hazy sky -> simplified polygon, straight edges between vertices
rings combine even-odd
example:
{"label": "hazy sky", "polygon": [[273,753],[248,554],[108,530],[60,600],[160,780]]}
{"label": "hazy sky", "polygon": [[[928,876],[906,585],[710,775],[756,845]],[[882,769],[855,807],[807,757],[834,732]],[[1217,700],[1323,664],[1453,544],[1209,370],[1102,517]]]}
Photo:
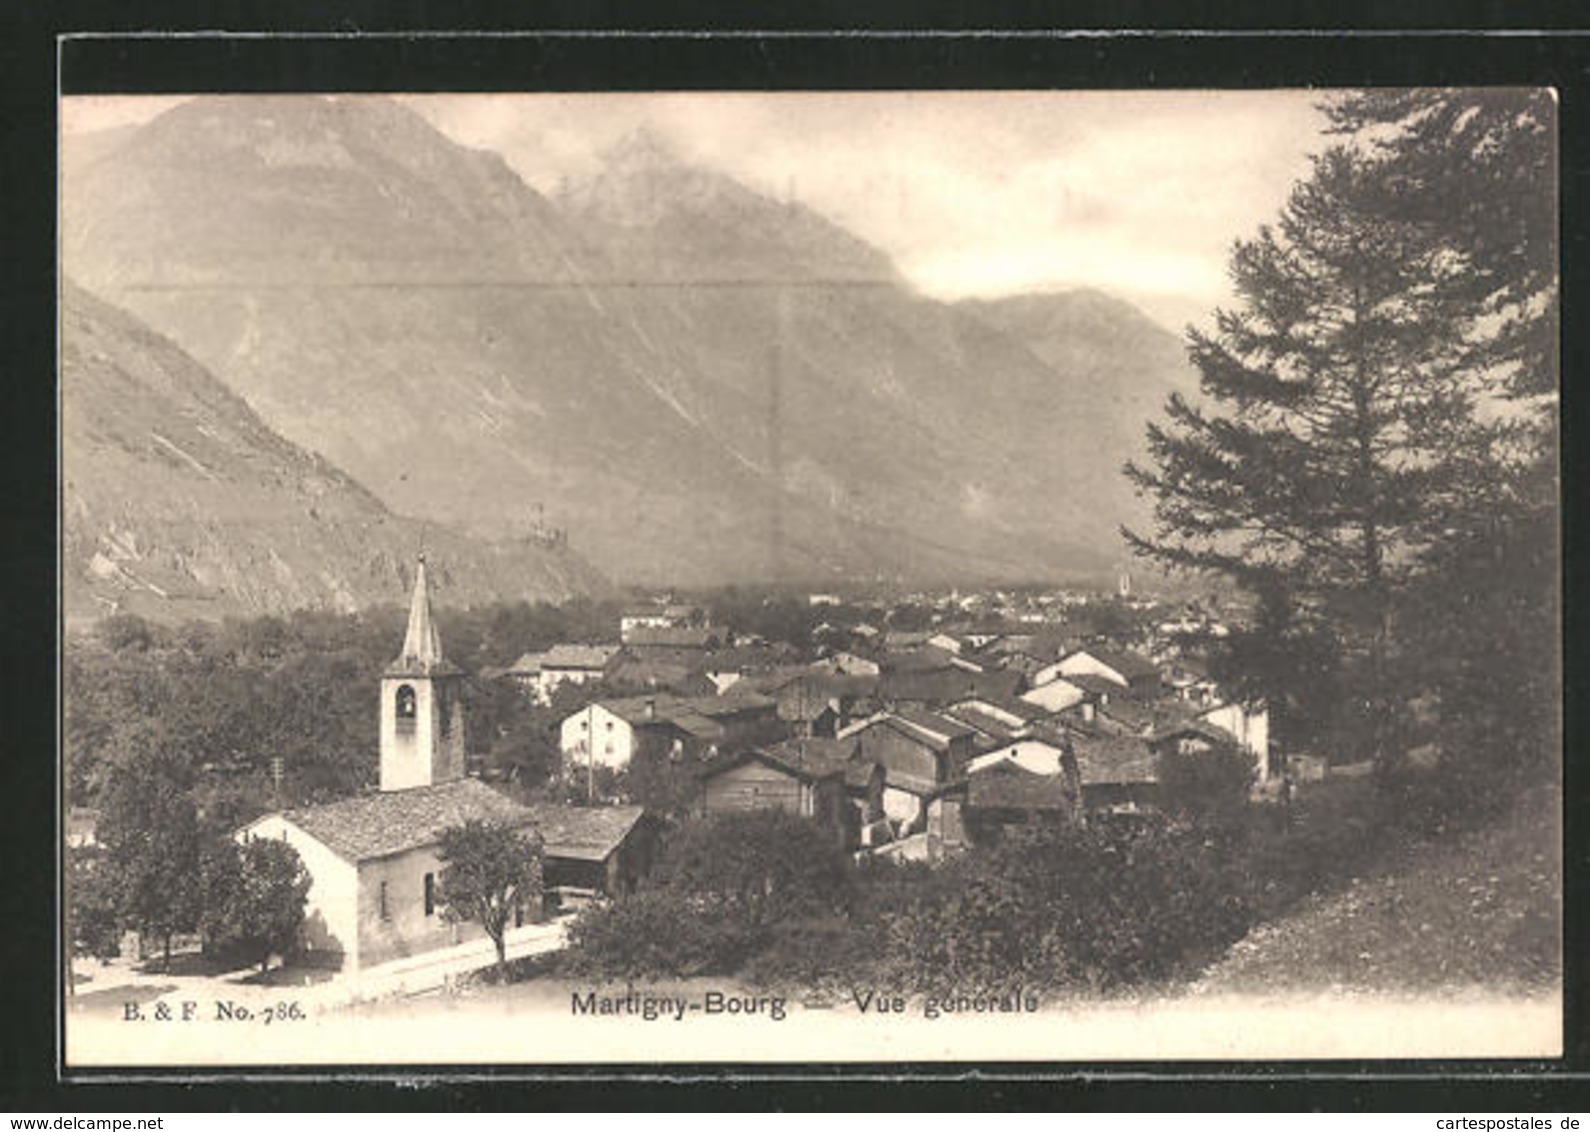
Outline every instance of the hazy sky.
{"label": "hazy sky", "polygon": [[[946,298],[1092,285],[1116,293],[1176,328],[1229,300],[1225,268],[1232,242],[1276,215],[1292,183],[1307,172],[1309,155],[1323,149],[1317,91],[1269,92],[951,92],[810,94],[578,94],[415,96],[408,103],[461,143],[499,150],[532,186],[549,192],[562,176],[591,172],[604,149],[638,126],[649,125],[680,151],[771,194],[795,196],[889,253],[907,277],[928,294]],[[73,131],[143,120],[176,99],[67,99],[62,128]]]}

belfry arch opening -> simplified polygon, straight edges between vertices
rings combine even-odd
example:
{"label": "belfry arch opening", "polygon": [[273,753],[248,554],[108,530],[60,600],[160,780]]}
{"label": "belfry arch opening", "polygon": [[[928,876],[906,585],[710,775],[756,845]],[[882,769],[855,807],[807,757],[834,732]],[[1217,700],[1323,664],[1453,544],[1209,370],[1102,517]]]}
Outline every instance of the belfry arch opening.
{"label": "belfry arch opening", "polygon": [[412,685],[404,684],[398,687],[395,694],[395,714],[398,721],[412,726],[417,713],[417,698],[415,690]]}

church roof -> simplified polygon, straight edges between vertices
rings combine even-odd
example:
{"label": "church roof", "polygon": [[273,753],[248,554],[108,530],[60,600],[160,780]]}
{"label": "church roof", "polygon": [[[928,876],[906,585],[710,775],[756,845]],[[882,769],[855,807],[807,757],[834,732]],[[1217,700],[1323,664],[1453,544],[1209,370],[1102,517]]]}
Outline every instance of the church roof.
{"label": "church roof", "polygon": [[354,863],[389,856],[438,842],[443,830],[473,820],[525,825],[530,819],[530,811],[478,780],[467,778],[430,786],[362,795],[320,805],[286,811],[282,816],[345,859]]}
{"label": "church roof", "polygon": [[356,864],[439,843],[442,831],[470,820],[502,823],[537,832],[542,837],[546,856],[587,860],[605,860],[623,841],[645,813],[641,806],[578,807],[558,804],[520,805],[476,779],[461,779],[439,785],[365,795],[284,812],[281,816],[325,845],[339,856]]}
{"label": "church roof", "polygon": [[388,676],[421,676],[455,674],[460,670],[445,659],[432,611],[428,591],[425,558],[421,555],[418,562],[406,634],[401,654],[385,669]]}

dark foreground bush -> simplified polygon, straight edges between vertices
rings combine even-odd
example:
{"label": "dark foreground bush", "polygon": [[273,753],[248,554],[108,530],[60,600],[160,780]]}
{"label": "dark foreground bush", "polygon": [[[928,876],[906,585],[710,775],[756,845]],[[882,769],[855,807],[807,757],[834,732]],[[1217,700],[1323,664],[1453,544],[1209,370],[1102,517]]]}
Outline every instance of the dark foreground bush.
{"label": "dark foreground bush", "polygon": [[850,988],[869,978],[877,956],[877,940],[854,920],[839,915],[788,922],[769,934],[764,945],[752,955],[738,973],[753,985]]}
{"label": "dark foreground bush", "polygon": [[1100,820],[1083,829],[1014,830],[996,846],[970,850],[933,866],[867,859],[838,877],[833,859],[781,860],[763,840],[773,827],[714,826],[682,841],[655,888],[586,913],[573,926],[569,962],[579,971],[617,977],[665,977],[728,972],[767,984],[887,987],[901,992],[1006,991],[1016,986],[1108,988],[1178,977],[1216,957],[1260,920],[1276,916],[1308,893],[1337,887],[1366,870],[1397,836],[1373,783],[1367,780],[1319,788],[1291,806],[1221,807],[1214,821],[1166,820],[1126,826]]}
{"label": "dark foreground bush", "polygon": [[731,919],[703,908],[691,907],[666,889],[636,892],[612,903],[587,909],[570,925],[567,967],[573,973],[611,977],[677,977],[730,972],[738,968],[755,948],[759,939]]}
{"label": "dark foreground bush", "polygon": [[1291,806],[1256,809],[1247,824],[1244,857],[1249,893],[1259,919],[1270,919],[1309,894],[1331,890],[1362,874],[1403,835],[1385,798],[1371,779],[1325,783],[1304,793]]}
{"label": "dark foreground bush", "polygon": [[940,884],[904,909],[882,915],[881,975],[896,985],[927,991],[949,983],[994,990],[1016,983],[1104,987],[1167,975],[1228,945],[1244,933],[1253,920],[1241,870],[1233,866],[1236,843],[1215,840],[1198,831],[1165,826],[1130,829],[1108,826],[1051,831],[1011,838],[992,851],[962,857],[943,870]]}
{"label": "dark foreground bush", "polygon": [[583,972],[617,976],[680,976],[730,972],[775,941],[781,941],[777,953],[792,965],[811,971],[797,959],[806,946],[796,925],[844,915],[853,867],[830,833],[811,820],[776,811],[730,812],[686,823],[671,835],[647,889],[581,915],[570,930],[569,966]]}

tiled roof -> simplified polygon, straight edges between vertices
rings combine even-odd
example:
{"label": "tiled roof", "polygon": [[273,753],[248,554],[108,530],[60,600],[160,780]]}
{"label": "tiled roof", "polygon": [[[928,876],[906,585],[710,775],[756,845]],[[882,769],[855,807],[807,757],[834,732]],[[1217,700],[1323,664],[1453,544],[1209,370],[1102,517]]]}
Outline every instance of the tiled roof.
{"label": "tiled roof", "polygon": [[924,645],[907,651],[891,651],[883,658],[882,665],[885,671],[891,674],[898,673],[931,672],[953,668],[953,652],[931,645]]}
{"label": "tiled roof", "polygon": [[694,698],[690,702],[696,711],[714,718],[744,712],[760,712],[776,707],[776,700],[752,691],[731,687],[720,695]]}
{"label": "tiled roof", "polygon": [[1197,735],[1217,745],[1232,743],[1232,736],[1222,729],[1201,719],[1189,719],[1170,722],[1156,728],[1148,737],[1150,742],[1156,743],[1180,735]]}
{"label": "tiled roof", "polygon": [[632,648],[654,648],[703,649],[713,647],[723,636],[716,630],[708,628],[668,628],[639,626],[634,628],[627,634],[625,644]]}
{"label": "tiled roof", "polygon": [[872,695],[878,688],[880,678],[875,675],[841,675],[808,666],[778,668],[749,675],[742,682],[750,688],[770,695],[798,684],[810,695],[816,697],[854,697]]}
{"label": "tiled roof", "polygon": [[737,647],[717,649],[705,663],[705,669],[710,672],[752,672],[769,670],[782,663],[789,657],[790,649],[766,645],[742,645]]}
{"label": "tiled roof", "polygon": [[666,694],[646,695],[599,701],[599,705],[633,725],[661,722],[678,722],[682,727],[687,720],[693,728],[703,726],[704,721],[714,723],[724,717],[748,711],[768,711],[776,707],[775,701],[753,693],[739,693],[732,689],[721,696],[678,697]]}
{"label": "tiled roof", "polygon": [[1094,735],[1076,734],[1072,741],[1083,786],[1157,782],[1156,759],[1142,739],[1134,736]]}
{"label": "tiled roof", "polygon": [[618,650],[618,646],[558,643],[539,657],[540,668],[568,668],[603,669]]}
{"label": "tiled roof", "polygon": [[934,712],[908,707],[903,707],[889,713],[917,729],[928,732],[947,741],[974,735],[974,729],[951,717]]}
{"label": "tiled roof", "polygon": [[749,750],[719,761],[703,769],[701,777],[707,778],[753,759],[765,762],[785,770],[795,776],[809,781],[844,774],[849,766],[850,751],[853,745],[839,741],[816,738],[804,738],[791,740]]}
{"label": "tiled roof", "polygon": [[522,806],[475,779],[463,779],[433,786],[363,795],[317,806],[286,811],[282,816],[348,861],[358,863],[437,843],[443,830],[473,820],[508,824],[540,833],[548,856],[602,860],[621,842],[645,811],[637,806],[587,808],[558,805]]}
{"label": "tiled roof", "polygon": [[1116,671],[1129,680],[1159,675],[1159,668],[1146,658],[1134,652],[1101,647],[1090,646],[1077,651],[1086,653]]}
{"label": "tiled roof", "polygon": [[1013,726],[995,716],[964,706],[959,705],[948,709],[949,714],[979,732],[1000,742],[1007,742],[1019,736],[1024,731],[1024,726]]}
{"label": "tiled roof", "polygon": [[651,604],[628,607],[622,612],[621,617],[628,618],[665,618],[671,620],[687,619],[691,617],[700,616],[702,612],[701,607],[695,605],[679,603]]}
{"label": "tiled roof", "polygon": [[542,836],[547,856],[603,861],[624,839],[640,820],[645,811],[641,806],[604,806],[582,807],[552,804],[539,804],[524,807],[529,816],[529,824]]}
{"label": "tiled roof", "polygon": [[968,763],[966,771],[970,776],[1003,767],[1014,767],[1032,773],[1058,773],[1063,756],[1063,747],[1046,739],[1033,739],[1029,738],[1016,741],[1006,746],[976,757]]}
{"label": "tiled roof", "polygon": [[1124,690],[1120,684],[1107,678],[1090,673],[1081,673],[1057,677],[1091,695],[1115,696],[1122,694]]}
{"label": "tiled roof", "polygon": [[932,703],[949,703],[972,696],[994,698],[1012,697],[1023,679],[1022,673],[1012,670],[1000,670],[974,673],[951,667],[946,669],[923,672],[900,672],[885,676],[880,683],[880,693],[884,698]]}
{"label": "tiled roof", "polygon": [[472,820],[525,824],[529,816],[525,808],[477,780],[467,778],[437,785],[363,795],[321,805],[286,811],[282,816],[347,860],[355,862],[391,855],[436,842],[444,829]]}
{"label": "tiled roof", "polygon": [[972,712],[985,716],[992,714],[983,706],[1011,715],[1028,722],[1035,721],[1049,715],[1044,709],[1015,697],[978,696],[956,703],[950,710],[959,716],[963,712]]}
{"label": "tiled roof", "polygon": [[1144,731],[1154,730],[1179,723],[1190,722],[1196,714],[1185,705],[1173,700],[1163,700],[1150,703],[1123,698],[1114,698],[1099,708],[1100,712],[1135,730]]}
{"label": "tiled roof", "polygon": [[688,710],[680,710],[672,713],[667,717],[667,721],[694,738],[706,742],[713,742],[723,738],[726,731],[719,722],[703,714]]}
{"label": "tiled roof", "polygon": [[649,656],[643,660],[627,653],[616,658],[607,675],[612,684],[623,686],[648,686],[663,689],[687,689],[706,681],[699,662],[699,655],[687,660],[671,656],[665,657]]}

